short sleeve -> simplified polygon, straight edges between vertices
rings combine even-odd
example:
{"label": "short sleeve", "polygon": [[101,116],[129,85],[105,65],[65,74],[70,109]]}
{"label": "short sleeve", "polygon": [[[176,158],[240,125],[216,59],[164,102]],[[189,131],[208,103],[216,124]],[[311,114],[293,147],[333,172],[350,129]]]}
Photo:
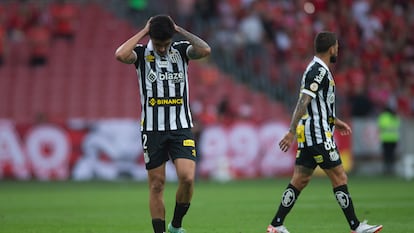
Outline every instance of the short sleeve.
{"label": "short sleeve", "polygon": [[328,72],[324,67],[320,66],[313,66],[306,74],[303,87],[302,92],[303,93],[307,94],[313,98],[315,98],[318,91],[322,89],[326,82],[328,76]]}
{"label": "short sleeve", "polygon": [[188,59],[187,51],[191,44],[187,41],[177,41],[179,42],[175,42],[174,47],[176,49],[180,52],[181,57],[185,59],[188,63],[189,57]]}
{"label": "short sleeve", "polygon": [[137,58],[134,64],[136,68],[138,68],[140,64],[140,63],[143,59],[145,48],[143,45],[139,44],[134,48],[133,52],[134,51],[137,57]]}

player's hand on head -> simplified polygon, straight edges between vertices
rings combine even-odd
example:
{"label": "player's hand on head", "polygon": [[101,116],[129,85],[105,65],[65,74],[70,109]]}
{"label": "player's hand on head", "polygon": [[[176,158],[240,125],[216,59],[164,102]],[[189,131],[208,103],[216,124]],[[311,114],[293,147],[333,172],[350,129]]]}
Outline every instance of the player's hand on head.
{"label": "player's hand on head", "polygon": [[147,21],[145,26],[144,29],[147,34],[149,33],[150,25],[151,21],[153,17],[150,17]]}
{"label": "player's hand on head", "polygon": [[180,28],[175,22],[172,18],[171,16],[168,16],[173,24],[174,28],[176,32],[179,32],[179,28]]}

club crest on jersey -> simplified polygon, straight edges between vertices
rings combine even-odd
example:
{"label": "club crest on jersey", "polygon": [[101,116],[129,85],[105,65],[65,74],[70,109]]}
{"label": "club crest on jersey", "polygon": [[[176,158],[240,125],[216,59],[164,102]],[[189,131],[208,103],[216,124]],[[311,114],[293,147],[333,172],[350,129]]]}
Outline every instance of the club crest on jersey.
{"label": "club crest on jersey", "polygon": [[171,51],[169,54],[169,57],[172,63],[178,63],[179,59],[180,61],[180,56],[179,52],[175,51]]}
{"label": "club crest on jersey", "polygon": [[330,159],[331,161],[335,161],[339,160],[339,155],[337,151],[335,150],[330,152],[329,151]]}
{"label": "club crest on jersey", "polygon": [[157,75],[156,74],[152,69],[147,76],[147,79],[151,82],[153,82],[157,79]]}

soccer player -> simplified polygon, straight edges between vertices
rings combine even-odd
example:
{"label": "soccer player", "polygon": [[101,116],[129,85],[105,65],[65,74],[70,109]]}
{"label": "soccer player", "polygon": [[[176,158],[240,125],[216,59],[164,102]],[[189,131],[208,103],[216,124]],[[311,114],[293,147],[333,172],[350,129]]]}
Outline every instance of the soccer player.
{"label": "soccer player", "polygon": [[[167,15],[158,15],[149,19],[143,29],[119,46],[115,53],[116,59],[127,64],[135,64],[140,90],[140,97],[142,110],[141,119],[142,144],[144,151],[144,158],[148,175],[149,191],[149,207],[154,233],[165,233],[165,210],[163,194],[166,179],[165,174],[166,162],[171,158],[175,167],[178,179],[178,186],[176,194],[176,203],[172,221],[168,226],[168,232],[173,233],[184,233],[185,231],[182,227],[183,218],[189,209],[194,187],[196,154],[194,138],[191,129],[193,125],[189,104],[188,67],[189,60],[202,58],[208,56],[211,50],[208,44],[198,37],[179,26]],[[173,37],[177,32],[186,40],[173,42]],[[148,34],[150,39],[146,45],[138,44]]]}
{"label": "soccer player", "polygon": [[289,130],[278,144],[280,148],[284,153],[290,148],[296,135],[298,146],[294,172],[290,182],[284,192],[278,209],[273,219],[267,229],[267,233],[290,233],[283,224],[285,218],[294,205],[300,193],[307,186],[315,169],[318,165],[322,168],[329,178],[333,187],[333,192],[346,218],[351,229],[351,233],[374,233],[378,232],[382,229],[382,225],[369,225],[365,222],[360,222],[355,213],[353,203],[347,185],[347,176],[343,167],[339,153],[333,137],[335,127],[343,135],[347,135],[351,133],[351,128],[337,117],[335,113],[335,83],[332,75],[329,69],[328,65],[335,62],[338,54],[338,42],[336,34],[329,32],[319,32],[314,41],[314,48],[316,53],[313,59],[307,67],[303,75],[301,85],[299,98],[292,117]]}

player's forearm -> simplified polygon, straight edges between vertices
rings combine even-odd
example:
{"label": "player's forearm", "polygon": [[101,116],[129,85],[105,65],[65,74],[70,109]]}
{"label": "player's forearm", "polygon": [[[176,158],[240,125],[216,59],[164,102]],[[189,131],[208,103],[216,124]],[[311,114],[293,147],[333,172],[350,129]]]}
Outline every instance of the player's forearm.
{"label": "player's forearm", "polygon": [[130,63],[134,62],[135,56],[133,53],[133,49],[134,50],[136,46],[143,37],[147,35],[146,31],[142,30],[126,41],[121,45],[118,47],[115,53],[116,59],[122,62],[126,63]]}
{"label": "player's forearm", "polygon": [[306,114],[307,108],[308,103],[309,105],[310,100],[308,96],[302,94],[298,101],[296,106],[292,117],[290,126],[289,130],[292,134],[296,134],[296,129],[300,120],[302,117],[302,116]]}
{"label": "player's forearm", "polygon": [[189,52],[189,57],[193,59],[197,59],[200,58],[207,56],[211,53],[211,49],[207,42],[206,42],[197,36],[189,32],[181,27],[177,27],[177,32],[183,36],[191,43],[192,47],[192,48]]}

